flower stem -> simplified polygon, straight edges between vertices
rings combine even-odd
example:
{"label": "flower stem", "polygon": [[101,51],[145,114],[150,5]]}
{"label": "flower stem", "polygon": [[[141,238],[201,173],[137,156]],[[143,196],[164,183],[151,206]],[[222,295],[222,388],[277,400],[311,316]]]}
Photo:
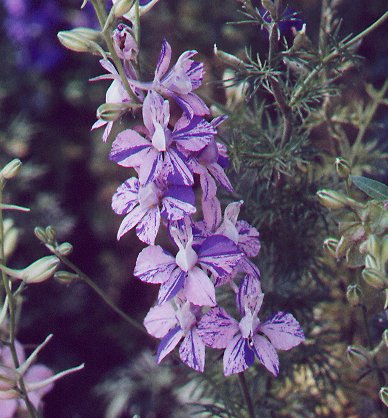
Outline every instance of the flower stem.
{"label": "flower stem", "polygon": [[112,39],[110,35],[110,29],[109,25],[105,29],[105,25],[108,17],[104,8],[104,5],[98,0],[91,0],[101,27],[102,29],[102,33],[106,43],[112,59],[119,74],[123,82],[125,89],[136,104],[139,100],[133,92],[129,84],[128,80],[121,62],[114,48]]}
{"label": "flower stem", "polygon": [[54,254],[66,265],[77,274],[82,281],[83,281],[97,293],[104,302],[109,306],[120,316],[128,323],[139,331],[143,333],[148,336],[148,334],[141,324],[129,316],[118,307],[105,293],[91,278],[84,273],[73,263],[58,252],[54,251]]}
{"label": "flower stem", "polygon": [[253,404],[249,391],[245,376],[243,372],[242,373],[238,373],[239,382],[240,386],[242,392],[247,406],[248,414],[249,418],[255,418],[255,413]]}
{"label": "flower stem", "polygon": [[[20,365],[15,345],[16,335],[16,311],[14,295],[13,295],[9,279],[5,272],[2,270],[1,274],[4,289],[8,298],[9,326],[9,346],[14,364],[16,370]],[[24,383],[23,376],[18,379],[20,394],[26,405],[28,413],[31,418],[39,418],[40,416],[33,405],[30,400]],[[5,263],[4,246],[4,235],[3,212],[1,205],[0,206],[0,263]],[[4,183],[0,184],[0,204],[2,204]]]}

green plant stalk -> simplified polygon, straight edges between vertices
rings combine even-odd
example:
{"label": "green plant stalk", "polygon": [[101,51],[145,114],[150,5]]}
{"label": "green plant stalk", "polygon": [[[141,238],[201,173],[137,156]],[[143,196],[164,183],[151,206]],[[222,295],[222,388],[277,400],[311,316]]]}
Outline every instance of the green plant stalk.
{"label": "green plant stalk", "polygon": [[248,386],[245,377],[244,372],[241,373],[238,373],[238,377],[240,386],[242,392],[247,406],[248,414],[249,418],[256,418],[253,403],[250,395]]}
{"label": "green plant stalk", "polygon": [[[328,63],[339,55],[341,51],[337,50],[331,53],[326,57],[322,61],[315,69],[311,71],[309,75],[305,78],[304,82],[295,91],[291,98],[289,105],[290,107],[294,106],[296,102],[299,98],[303,91],[306,86],[317,76],[324,67]],[[364,38],[388,20],[388,12],[385,12],[382,16],[367,28],[363,31],[344,44],[341,49],[343,50],[350,47],[359,41]]]}
{"label": "green plant stalk", "polygon": [[[8,297],[9,325],[9,345],[15,368],[19,368],[20,364],[17,353],[15,344],[16,332],[15,300],[10,285],[10,281],[4,271],[2,271],[2,280],[4,288]],[[29,399],[27,391],[24,383],[23,376],[20,376],[18,383],[19,383],[21,396],[25,402],[29,416],[32,418],[39,418],[40,416]],[[0,263],[5,263],[4,250],[4,235],[3,212],[0,206]],[[3,200],[3,194],[4,182],[0,186],[0,204]]]}
{"label": "green plant stalk", "polygon": [[[381,100],[383,100],[388,88],[388,79],[386,79],[381,89],[373,99],[374,99],[372,103],[368,109],[365,119],[360,127],[355,141],[352,147],[356,152],[360,146],[366,132],[375,114],[378,107],[381,103]],[[357,153],[354,151],[353,155]],[[353,163],[353,161],[350,162]]]}
{"label": "green plant stalk", "polygon": [[119,74],[123,82],[125,88],[128,93],[135,103],[138,103],[139,101],[135,94],[133,92],[128,82],[124,69],[120,60],[114,48],[112,40],[110,34],[110,29],[109,25],[105,27],[108,17],[103,6],[99,0],[91,0],[101,27],[102,29],[102,33],[106,43],[112,59]]}
{"label": "green plant stalk", "polygon": [[105,293],[98,285],[94,283],[92,279],[83,272],[73,263],[65,257],[54,250],[54,254],[67,266],[75,273],[79,276],[79,278],[83,281],[97,293],[105,303],[109,306],[120,316],[128,323],[139,331],[148,336],[150,336],[143,327],[143,326],[120,309]]}

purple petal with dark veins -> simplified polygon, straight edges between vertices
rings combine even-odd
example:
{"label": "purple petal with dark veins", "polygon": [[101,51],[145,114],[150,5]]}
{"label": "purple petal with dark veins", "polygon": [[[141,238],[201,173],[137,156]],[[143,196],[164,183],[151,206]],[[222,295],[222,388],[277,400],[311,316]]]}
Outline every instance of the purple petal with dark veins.
{"label": "purple petal with dark veins", "polygon": [[119,215],[124,215],[131,211],[138,203],[138,194],[140,185],[138,180],[136,177],[132,177],[119,186],[116,192],[112,198],[112,208],[115,213]]}
{"label": "purple petal with dark veins", "polygon": [[214,164],[209,164],[207,167],[209,171],[216,180],[226,189],[231,192],[235,191],[234,190],[233,187],[230,182],[223,169],[218,163],[212,163]]}
{"label": "purple petal with dark veins", "polygon": [[170,45],[165,38],[164,40],[163,38],[162,46],[158,61],[155,72],[155,80],[160,80],[166,72],[167,71],[170,64],[171,58],[171,54],[172,54]]}
{"label": "purple petal with dark veins", "polygon": [[153,336],[157,338],[161,338],[165,336],[168,332],[171,329],[178,324],[175,311],[170,302],[164,304],[155,306],[150,309],[146,316],[144,320],[144,325],[148,333]]}
{"label": "purple petal with dark veins", "polygon": [[246,275],[242,281],[239,287],[238,293],[236,295],[236,303],[242,317],[246,314],[245,308],[248,308],[252,312],[256,311],[258,312],[260,308],[263,298],[259,295],[262,295],[261,285],[259,280],[254,276]]}
{"label": "purple petal with dark veins", "polygon": [[177,295],[183,288],[187,277],[187,273],[181,270],[178,266],[171,274],[169,279],[163,283],[160,287],[158,297],[158,305],[168,301]]}
{"label": "purple petal with dark veins", "polygon": [[183,336],[183,332],[179,326],[169,331],[163,338],[160,343],[158,347],[157,354],[157,362],[160,363],[166,355],[168,355],[177,345]]}
{"label": "purple petal with dark veins", "polygon": [[215,295],[215,289],[213,284],[211,280],[203,270],[198,267],[194,266],[187,274],[187,278],[184,287],[184,294],[188,300],[195,305],[202,306],[213,306],[216,304]]}
{"label": "purple petal with dark veins", "polygon": [[158,180],[162,173],[165,168],[165,164],[163,160],[163,154],[157,151],[152,147],[147,155],[143,160],[140,166],[139,174],[139,178],[141,185],[145,185],[151,182]]}
{"label": "purple petal with dark veins", "polygon": [[201,319],[197,327],[198,333],[206,345],[212,348],[217,348],[219,349],[226,348],[230,341],[239,331],[239,327],[237,321],[232,318],[222,307],[214,307],[209,310]]}
{"label": "purple petal with dark veins", "polygon": [[203,372],[205,364],[205,346],[203,342],[199,336],[195,328],[192,328],[187,334],[183,340],[180,346],[179,351],[180,357],[183,363],[195,370],[199,372]]}
{"label": "purple petal with dark veins", "polygon": [[160,211],[158,207],[151,207],[147,212],[143,218],[141,219],[136,228],[136,233],[139,239],[143,242],[150,245],[154,245],[157,234],[159,230],[160,222]]}
{"label": "purple petal with dark veins", "polygon": [[187,94],[183,95],[179,95],[172,92],[168,94],[174,98],[174,99],[185,113],[191,118],[195,115],[202,116],[207,115],[210,113],[209,109],[205,103],[196,94],[192,93]]}
{"label": "purple petal with dark veins", "polygon": [[245,254],[249,257],[256,257],[259,252],[261,247],[259,237],[260,235],[256,228],[252,226],[248,222],[241,220],[236,223],[236,227],[238,231],[239,235],[239,240],[238,245],[240,249],[244,251]]}
{"label": "purple petal with dark veins", "polygon": [[254,353],[249,346],[247,339],[242,338],[240,334],[237,334],[230,342],[226,348],[223,356],[224,374],[226,376],[237,373],[243,372],[253,364],[254,360]]}
{"label": "purple petal with dark veins", "polygon": [[230,274],[239,261],[243,254],[233,242],[232,240],[221,235],[213,235],[205,240],[199,249],[198,254],[200,264],[211,271],[216,277],[221,277]]}
{"label": "purple petal with dark veins", "polygon": [[154,283],[158,284],[163,283],[169,280],[173,271],[176,267],[175,257],[164,251],[162,247],[158,246],[149,246],[141,251],[138,256],[133,274],[141,280],[148,283]]}
{"label": "purple petal with dark veins", "polygon": [[128,129],[118,134],[115,140],[112,144],[112,149],[110,153],[109,158],[120,165],[127,167],[141,166],[148,158],[148,154],[151,148],[151,143],[136,132],[136,131]]}
{"label": "purple petal with dark veins", "polygon": [[186,185],[190,186],[194,183],[192,173],[189,168],[186,157],[181,153],[177,150],[171,149],[165,153],[165,163],[168,170],[167,180],[170,184],[179,185]]}
{"label": "purple petal with dark veins", "polygon": [[119,229],[117,233],[117,238],[118,240],[125,234],[137,225],[146,214],[148,210],[139,206],[137,206],[125,216],[123,220],[120,225]]}
{"label": "purple petal with dark veins", "polygon": [[216,133],[216,131],[211,124],[201,117],[197,116],[193,116],[193,117],[186,126],[172,133],[172,139],[178,142],[176,143],[185,150],[195,152],[202,150],[210,141]]}
{"label": "purple petal with dark veins", "polygon": [[275,348],[282,350],[288,350],[298,345],[305,340],[305,337],[303,331],[298,322],[291,313],[278,312],[266,321],[260,324],[257,330],[261,331],[268,337]]}
{"label": "purple petal with dark veins", "polygon": [[262,364],[275,376],[277,376],[279,372],[279,361],[277,353],[273,345],[263,336],[259,335],[255,335],[253,338],[253,348],[256,355]]}

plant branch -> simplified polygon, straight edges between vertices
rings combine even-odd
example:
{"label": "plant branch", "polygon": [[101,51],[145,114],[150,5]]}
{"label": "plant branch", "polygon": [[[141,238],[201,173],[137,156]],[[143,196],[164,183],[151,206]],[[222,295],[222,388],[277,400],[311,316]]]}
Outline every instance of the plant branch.
{"label": "plant branch", "polygon": [[255,413],[253,404],[249,391],[245,376],[243,372],[242,373],[238,373],[239,383],[247,406],[248,412],[250,418],[255,418]]}
{"label": "plant branch", "polygon": [[325,66],[327,64],[335,58],[337,58],[342,50],[346,50],[364,38],[384,23],[388,18],[388,12],[385,12],[380,18],[367,28],[347,42],[342,45],[340,49],[337,49],[324,58],[318,66],[313,70],[310,73],[305,79],[301,85],[296,89],[291,98],[289,105],[290,107],[294,106],[306,87],[320,72]]}

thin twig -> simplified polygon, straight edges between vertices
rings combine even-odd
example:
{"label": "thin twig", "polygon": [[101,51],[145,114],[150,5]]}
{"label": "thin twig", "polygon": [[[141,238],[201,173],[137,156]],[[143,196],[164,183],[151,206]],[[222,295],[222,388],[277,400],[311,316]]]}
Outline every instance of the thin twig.
{"label": "thin twig", "polygon": [[250,395],[248,386],[245,377],[244,373],[242,372],[243,373],[238,373],[238,376],[241,389],[247,406],[248,412],[250,418],[254,418],[256,417],[252,400]]}

